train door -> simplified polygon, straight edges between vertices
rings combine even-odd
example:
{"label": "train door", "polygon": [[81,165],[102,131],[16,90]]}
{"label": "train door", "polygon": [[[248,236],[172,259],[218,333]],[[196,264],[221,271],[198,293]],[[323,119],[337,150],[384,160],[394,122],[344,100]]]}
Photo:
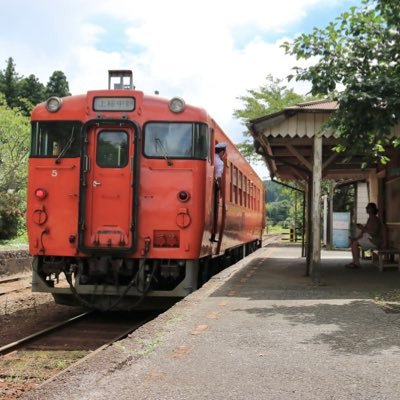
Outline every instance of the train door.
{"label": "train door", "polygon": [[133,138],[135,130],[133,126],[127,126],[115,128],[111,127],[92,126],[88,128],[82,173],[84,178],[82,182],[86,189],[80,191],[84,194],[80,219],[81,223],[80,238],[81,248],[86,249],[111,250],[115,251],[121,250],[125,251],[131,249],[134,244],[134,233],[133,229],[134,223],[133,206],[134,170],[133,166],[134,142]]}

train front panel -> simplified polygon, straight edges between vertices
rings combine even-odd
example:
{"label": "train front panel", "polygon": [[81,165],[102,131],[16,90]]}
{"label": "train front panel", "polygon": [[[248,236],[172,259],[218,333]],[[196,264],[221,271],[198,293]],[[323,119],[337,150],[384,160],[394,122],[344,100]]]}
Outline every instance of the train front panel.
{"label": "train front panel", "polygon": [[[34,290],[52,292],[58,302],[71,304],[71,290],[85,305],[88,296],[101,287],[109,299],[119,298],[121,287],[128,287],[126,295],[139,295],[145,291],[155,296],[184,296],[197,287],[198,261],[202,248],[203,229],[210,229],[210,221],[206,221],[206,186],[213,183],[206,179],[211,167],[210,133],[206,123],[204,111],[193,108],[182,118],[169,111],[165,101],[149,98],[149,113],[141,92],[110,92],[88,92],[87,97],[67,98],[57,115],[46,110],[45,105],[38,106],[32,115],[32,148],[30,162],[27,218],[31,254],[35,256],[34,271]],[[134,99],[133,109],[115,111],[113,102],[120,104],[118,95],[123,96],[122,107],[130,107],[129,97]],[[57,285],[60,272],[66,273],[70,288]],[[82,117],[82,108],[87,111],[81,121],[76,121],[77,116]],[[156,108],[162,109],[164,114],[156,113]]]}

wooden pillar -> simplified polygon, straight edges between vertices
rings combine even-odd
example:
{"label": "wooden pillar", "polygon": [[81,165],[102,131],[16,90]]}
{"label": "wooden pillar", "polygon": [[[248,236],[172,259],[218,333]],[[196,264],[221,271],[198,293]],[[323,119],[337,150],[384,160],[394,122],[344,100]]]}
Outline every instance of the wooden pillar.
{"label": "wooden pillar", "polygon": [[312,267],[312,209],[312,176],[310,175],[307,182],[306,197],[307,198],[306,205],[306,211],[307,209],[306,216],[307,216],[306,221],[306,237],[307,241],[306,252],[306,276],[310,276]]}
{"label": "wooden pillar", "polygon": [[325,247],[327,246],[328,242],[328,195],[324,195],[323,197],[322,195],[323,203],[323,243]]}
{"label": "wooden pillar", "polygon": [[328,199],[329,203],[328,208],[328,234],[326,250],[332,250],[333,248],[333,200],[335,188],[335,182],[330,180],[329,185],[329,192]]}
{"label": "wooden pillar", "polygon": [[312,204],[312,232],[311,236],[312,240],[311,275],[314,282],[319,282],[320,278],[321,242],[320,225],[321,220],[320,216],[321,208],[320,204],[322,171],[322,137],[316,134],[314,138],[313,167]]}
{"label": "wooden pillar", "polygon": [[379,191],[378,182],[378,177],[375,170],[369,172],[369,202],[372,202],[378,205],[378,195]]}

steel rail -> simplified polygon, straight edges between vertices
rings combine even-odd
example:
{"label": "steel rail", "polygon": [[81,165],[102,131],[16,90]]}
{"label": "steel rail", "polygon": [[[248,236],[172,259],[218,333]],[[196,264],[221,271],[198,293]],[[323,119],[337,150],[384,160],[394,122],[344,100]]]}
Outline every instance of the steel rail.
{"label": "steel rail", "polygon": [[156,317],[155,315],[151,314],[151,316],[148,316],[142,320],[134,324],[123,332],[118,334],[112,339],[95,350],[91,352],[66,368],[51,377],[40,384],[38,387],[39,388],[53,381],[59,377],[70,371],[74,369],[79,365],[94,357],[99,353],[103,351],[109,347],[114,343],[126,337],[130,334]]}
{"label": "steel rail", "polygon": [[17,341],[10,343],[0,348],[0,355],[4,355],[8,353],[17,349],[23,345],[46,334],[54,331],[64,326],[83,318],[87,316],[93,312],[89,311],[78,315],[69,319],[37,332]]}

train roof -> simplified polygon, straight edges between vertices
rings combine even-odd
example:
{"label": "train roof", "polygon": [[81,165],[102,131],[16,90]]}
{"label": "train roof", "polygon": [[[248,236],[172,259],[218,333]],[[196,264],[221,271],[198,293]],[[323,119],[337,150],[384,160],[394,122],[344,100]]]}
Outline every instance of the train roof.
{"label": "train roof", "polygon": [[[149,114],[158,113],[162,115],[166,120],[175,119],[177,114],[173,113],[169,110],[169,106],[171,99],[166,98],[156,95],[149,95],[137,90],[109,90],[99,90],[89,91],[85,94],[67,96],[61,98],[62,106],[58,112],[54,113],[50,113],[46,108],[47,101],[39,104],[33,110],[31,116],[33,120],[41,120],[45,119],[49,120],[64,119],[87,120],[92,108],[94,98],[102,97],[106,98],[119,97],[131,97],[135,98],[136,105],[133,114],[137,113],[140,108],[142,114],[144,108],[147,112],[151,110]],[[200,120],[207,120],[211,119],[204,108],[195,106],[185,103],[185,111],[179,114],[179,120],[191,119]],[[107,115],[107,112],[102,113]]]}

